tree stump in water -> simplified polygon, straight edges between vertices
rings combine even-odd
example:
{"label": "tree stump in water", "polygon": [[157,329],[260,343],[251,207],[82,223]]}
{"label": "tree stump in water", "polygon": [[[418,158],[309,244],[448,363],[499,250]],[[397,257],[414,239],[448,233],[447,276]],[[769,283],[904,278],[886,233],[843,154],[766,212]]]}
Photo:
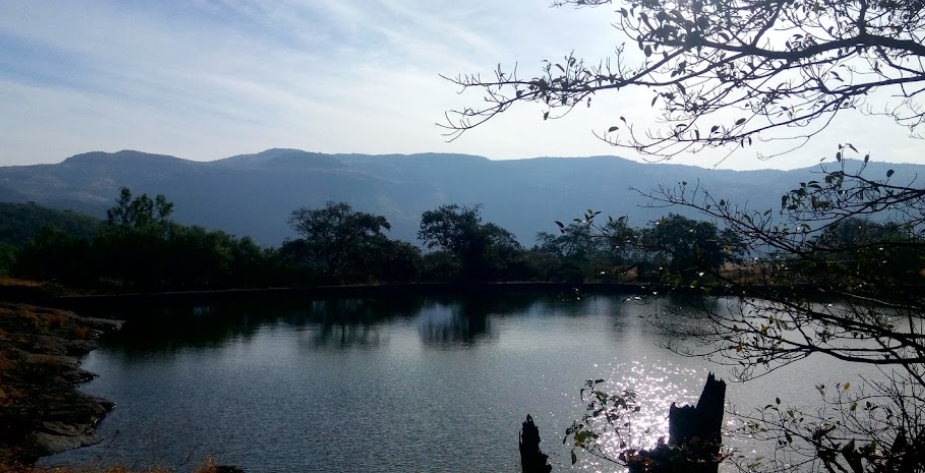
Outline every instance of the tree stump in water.
{"label": "tree stump in water", "polygon": [[696,406],[677,407],[673,402],[669,410],[669,440],[667,444],[660,442],[656,448],[642,451],[629,462],[629,472],[634,473],[717,473],[719,463],[722,458],[720,451],[722,440],[721,430],[723,421],[726,384],[710,373]]}
{"label": "tree stump in water", "polygon": [[523,424],[519,440],[519,446],[521,458],[522,473],[550,473],[552,468],[547,462],[548,456],[541,451],[539,446],[540,440],[539,432],[531,416],[527,415],[526,420]]}
{"label": "tree stump in water", "polygon": [[[710,373],[696,406],[677,407],[673,402],[669,409],[669,440],[666,444],[663,439],[659,438],[659,443],[653,450],[642,450],[625,458],[630,473],[717,473],[719,464],[722,459],[720,452],[722,437],[721,433],[724,411],[726,384]],[[523,473],[550,473],[553,468],[547,463],[548,457],[539,448],[540,439],[538,429],[529,414],[522,426],[519,443]]]}
{"label": "tree stump in water", "polygon": [[724,403],[726,386],[724,381],[716,379],[714,375],[710,372],[696,407],[689,406],[677,407],[673,402],[669,411],[669,445],[685,445],[697,440],[712,443],[718,446],[721,442],[721,431],[724,412]]}

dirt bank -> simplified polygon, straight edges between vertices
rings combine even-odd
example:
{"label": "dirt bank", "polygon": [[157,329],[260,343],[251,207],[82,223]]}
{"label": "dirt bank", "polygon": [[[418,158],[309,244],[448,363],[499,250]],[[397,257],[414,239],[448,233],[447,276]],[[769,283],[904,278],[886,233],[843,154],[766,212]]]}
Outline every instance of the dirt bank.
{"label": "dirt bank", "polygon": [[34,462],[38,457],[88,445],[94,442],[94,428],[113,407],[112,402],[79,392],[75,386],[93,378],[93,374],[81,369],[78,358],[96,348],[98,338],[104,331],[117,329],[121,322],[81,317],[72,312],[28,305],[0,302],[0,465],[27,464]]}

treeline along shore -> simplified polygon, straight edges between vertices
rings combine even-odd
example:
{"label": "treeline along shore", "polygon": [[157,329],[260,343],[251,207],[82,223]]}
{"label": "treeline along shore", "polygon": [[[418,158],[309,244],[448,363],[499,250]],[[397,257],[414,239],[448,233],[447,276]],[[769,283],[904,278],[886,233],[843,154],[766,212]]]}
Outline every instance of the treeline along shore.
{"label": "treeline along shore", "polygon": [[[712,288],[706,293],[703,288],[677,287],[660,284],[583,283],[579,284],[540,282],[512,282],[490,283],[462,284],[440,283],[374,285],[326,286],[291,288],[241,289],[206,291],[71,295],[40,299],[44,304],[76,311],[94,311],[100,309],[128,308],[141,306],[154,307],[178,307],[201,306],[241,303],[277,302],[281,300],[303,300],[429,296],[532,294],[558,295],[563,298],[571,298],[597,294],[621,294],[630,297],[652,297],[661,294],[669,294],[691,296],[737,296],[742,294],[738,288]],[[828,295],[811,285],[790,285],[777,287],[765,287],[767,292],[784,291],[825,299]],[[45,297],[36,291],[37,297]]]}
{"label": "treeline along shore", "polygon": [[[523,286],[578,285],[633,292],[639,287],[660,286],[695,289],[705,287],[720,291],[729,286],[800,286],[813,281],[816,274],[839,266],[856,272],[855,263],[871,259],[851,251],[830,251],[810,261],[798,255],[764,253],[760,259],[742,233],[673,213],[636,228],[624,218],[608,218],[590,210],[567,225],[557,221],[558,231],[537,233],[533,247],[526,247],[511,233],[497,224],[483,221],[479,207],[447,205],[422,213],[417,244],[388,238],[389,222],[383,216],[357,211],[345,202],[329,202],[322,207],[294,209],[289,220],[298,237],[284,241],[277,247],[258,246],[252,239],[172,222],[173,204],[164,196],[135,195],[124,187],[105,220],[94,225],[73,225],[74,214],[59,215],[29,204],[7,215],[27,221],[32,232],[5,235],[0,228],[0,279],[40,286],[50,295],[95,294],[194,293],[233,290],[233,293],[208,296],[228,298],[267,294],[377,294],[442,291],[444,284],[459,286],[495,283],[517,283]],[[820,241],[849,241],[876,236],[879,242],[901,237],[901,226],[854,219],[819,235]],[[887,265],[865,265],[862,270],[902,284],[922,284],[922,249],[913,247]],[[25,298],[32,289],[17,289]]]}

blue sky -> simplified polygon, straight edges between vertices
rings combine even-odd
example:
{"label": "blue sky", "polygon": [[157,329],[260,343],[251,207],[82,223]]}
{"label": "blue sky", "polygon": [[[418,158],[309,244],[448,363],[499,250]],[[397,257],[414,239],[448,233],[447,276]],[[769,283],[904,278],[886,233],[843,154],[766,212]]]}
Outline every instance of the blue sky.
{"label": "blue sky", "polygon": [[[540,108],[523,106],[450,144],[445,142],[435,124],[450,107],[478,104],[478,95],[461,96],[438,73],[489,72],[498,64],[519,64],[523,72],[538,70],[540,60],[559,58],[573,50],[582,57],[605,57],[621,39],[608,25],[612,18],[606,9],[584,10],[549,9],[549,0],[307,0],[9,1],[0,2],[0,165],[56,162],[83,151],[133,149],[207,161],[278,146],[322,152],[399,153],[430,152],[471,153],[495,159],[614,154],[637,158],[596,140],[590,132],[608,127],[620,115],[651,113],[647,95],[635,94],[595,99],[595,105],[559,121],[542,122]],[[836,144],[849,138],[858,148],[874,150],[874,159],[917,162],[922,141],[908,139],[903,129],[875,119],[842,119],[802,151],[770,161],[758,161],[751,153],[742,153],[720,165],[739,169],[806,166],[833,155]],[[682,163],[714,166],[720,157],[705,155],[677,160]]]}

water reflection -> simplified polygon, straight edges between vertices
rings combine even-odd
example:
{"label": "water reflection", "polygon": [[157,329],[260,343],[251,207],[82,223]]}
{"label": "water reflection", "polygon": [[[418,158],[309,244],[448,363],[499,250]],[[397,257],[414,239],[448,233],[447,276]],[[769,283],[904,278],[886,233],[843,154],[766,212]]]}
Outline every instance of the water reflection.
{"label": "water reflection", "polygon": [[[669,296],[661,297],[626,298],[577,294],[555,295],[512,294],[477,297],[412,297],[337,299],[302,301],[283,301],[273,304],[243,304],[171,308],[155,308],[107,315],[128,320],[122,331],[111,334],[106,340],[106,350],[124,354],[126,360],[176,354],[185,350],[220,349],[231,341],[247,344],[262,331],[300,329],[304,346],[311,349],[377,348],[388,342],[388,335],[382,328],[397,319],[413,323],[424,345],[439,347],[459,346],[463,347],[496,342],[499,336],[498,324],[510,317],[566,317],[572,319],[603,315],[613,319],[612,334],[615,342],[636,345],[642,343],[650,344],[653,338],[662,340],[661,345],[670,345],[671,335],[664,331],[665,326],[676,328],[697,323],[688,314],[704,303],[719,304],[701,299]],[[636,318],[646,319],[641,324]]]}
{"label": "water reflection", "polygon": [[497,333],[492,330],[492,325],[488,313],[466,307],[467,304],[454,304],[449,306],[435,305],[423,313],[418,322],[418,330],[422,340],[425,344],[442,346],[451,345],[473,345],[481,341],[487,341],[497,336]]}
{"label": "water reflection", "polygon": [[280,327],[313,328],[312,346],[346,348],[353,346],[377,346],[381,338],[375,326],[397,319],[410,319],[416,316],[425,302],[424,298],[408,297],[402,298],[359,299],[341,299],[306,301],[287,301],[274,304],[243,304],[174,308],[145,309],[105,315],[127,320],[121,331],[110,334],[105,341],[107,349],[125,354],[127,357],[174,354],[186,349],[215,349],[223,347],[230,339],[247,344],[260,330],[276,329]]}
{"label": "water reflection", "polygon": [[[692,323],[689,316],[666,309],[688,302],[666,298],[651,302],[618,296],[583,295],[571,299],[552,296],[520,295],[469,297],[324,300],[160,310],[121,315],[129,320],[123,331],[107,339],[104,348],[88,355],[83,366],[101,376],[80,389],[115,401],[118,406],[101,426],[101,437],[119,440],[49,458],[48,463],[86,462],[98,457],[108,461],[147,464],[145,426],[158,425],[164,459],[182,458],[190,452],[221,453],[220,460],[253,471],[303,472],[406,471],[518,471],[517,431],[527,413],[535,418],[556,471],[567,471],[571,465],[568,446],[560,444],[566,428],[585,411],[577,393],[584,380],[603,378],[610,393],[633,388],[643,408],[633,422],[633,444],[650,447],[660,435],[666,435],[668,405],[694,401],[710,369],[722,368],[658,348],[672,338],[650,322],[650,315],[673,316],[675,324]],[[793,372],[777,372],[752,387],[729,385],[728,399],[740,406],[763,406],[777,394],[783,399],[805,399],[809,395],[792,387],[822,382],[851,380],[846,373],[820,361]],[[594,470],[592,462],[580,465]]]}
{"label": "water reflection", "polygon": [[261,324],[260,317],[254,315],[261,313],[256,307],[238,306],[200,307],[136,310],[131,313],[111,314],[116,318],[128,320],[120,331],[109,334],[105,340],[106,349],[130,355],[165,354],[176,353],[187,348],[203,349],[220,347],[229,339],[249,340],[255,335]]}
{"label": "water reflection", "polygon": [[329,348],[342,350],[356,348],[374,348],[381,345],[383,337],[377,327],[369,324],[349,324],[342,322],[338,323],[325,323],[312,332],[310,339],[312,349]]}
{"label": "water reflection", "polygon": [[429,346],[467,346],[494,341],[499,336],[493,322],[512,316],[521,316],[533,314],[574,316],[587,314],[586,302],[547,295],[523,294],[512,294],[501,296],[495,295],[480,297],[456,298],[435,298],[433,302],[422,309],[417,320],[418,331],[422,341]]}

